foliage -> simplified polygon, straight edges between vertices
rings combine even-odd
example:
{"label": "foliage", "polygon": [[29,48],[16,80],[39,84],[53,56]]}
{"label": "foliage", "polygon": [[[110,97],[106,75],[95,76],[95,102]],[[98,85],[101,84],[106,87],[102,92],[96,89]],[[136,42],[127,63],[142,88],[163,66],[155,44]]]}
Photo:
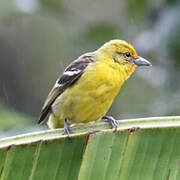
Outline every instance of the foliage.
{"label": "foliage", "polygon": [[179,151],[180,145],[179,141],[180,131],[180,117],[169,117],[149,118],[129,120],[125,120],[121,121],[117,132],[112,129],[109,129],[109,125],[106,123],[90,124],[84,127],[73,127],[72,141],[68,140],[67,136],[61,135],[62,130],[52,130],[23,135],[10,138],[5,138],[0,141],[0,169],[1,174],[0,176],[2,180],[21,180],[28,179],[32,180],[36,179],[40,180],[59,179],[65,180],[66,179],[75,179],[82,180],[86,179],[107,180],[111,179],[132,180],[141,180],[178,179],[180,178],[179,163]]}

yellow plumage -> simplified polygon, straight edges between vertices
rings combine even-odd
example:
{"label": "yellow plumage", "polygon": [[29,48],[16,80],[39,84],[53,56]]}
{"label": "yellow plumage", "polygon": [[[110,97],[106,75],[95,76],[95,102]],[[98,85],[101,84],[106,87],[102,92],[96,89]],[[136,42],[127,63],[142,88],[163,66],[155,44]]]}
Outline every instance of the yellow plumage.
{"label": "yellow plumage", "polygon": [[[50,128],[59,128],[64,126],[64,121],[67,120],[70,124],[74,123],[94,121],[104,116],[110,107],[115,97],[116,96],[125,80],[130,76],[132,72],[136,69],[137,65],[151,65],[147,60],[146,64],[142,64],[134,63],[136,59],[137,63],[140,58],[137,54],[135,50],[131,45],[124,41],[120,40],[112,40],[104,45],[96,51],[87,55],[83,55],[78,59],[87,59],[87,57],[92,60],[83,70],[83,72],[75,83],[66,88],[61,94],[54,97],[53,95],[54,93],[50,93],[44,105],[43,109],[50,106],[49,110],[50,114],[48,124]],[[75,71],[75,67],[68,71],[63,72],[66,74],[73,75],[81,71]],[[55,91],[57,85],[56,84],[51,92]],[[52,97],[55,99],[51,102]]]}

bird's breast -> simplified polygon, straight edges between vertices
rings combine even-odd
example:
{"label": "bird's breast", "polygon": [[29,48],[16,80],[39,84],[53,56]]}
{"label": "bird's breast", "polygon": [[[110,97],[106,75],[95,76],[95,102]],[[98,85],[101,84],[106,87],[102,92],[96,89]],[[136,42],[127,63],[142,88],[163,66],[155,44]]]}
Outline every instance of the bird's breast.
{"label": "bird's breast", "polygon": [[98,67],[88,67],[84,73],[78,81],[70,88],[66,89],[61,96],[57,98],[53,106],[56,113],[61,119],[69,119],[73,122],[71,123],[87,122],[96,120],[100,118],[106,114],[119,90],[121,86],[121,82],[119,82],[119,75],[113,72],[109,67],[105,66],[100,66],[102,67],[96,66]]}

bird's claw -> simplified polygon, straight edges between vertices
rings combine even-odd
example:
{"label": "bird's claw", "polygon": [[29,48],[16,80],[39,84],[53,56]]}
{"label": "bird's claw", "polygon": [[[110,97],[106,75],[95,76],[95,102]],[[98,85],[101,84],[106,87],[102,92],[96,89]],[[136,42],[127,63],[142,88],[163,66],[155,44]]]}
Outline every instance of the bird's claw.
{"label": "bird's claw", "polygon": [[70,127],[69,126],[69,125],[65,119],[64,126],[64,130],[63,135],[67,134],[69,139],[71,140],[70,132],[72,131]]}
{"label": "bird's claw", "polygon": [[116,129],[115,130],[116,132],[119,125],[119,121],[115,119],[111,116],[105,116],[101,119],[103,119],[107,122],[111,123],[112,127]]}

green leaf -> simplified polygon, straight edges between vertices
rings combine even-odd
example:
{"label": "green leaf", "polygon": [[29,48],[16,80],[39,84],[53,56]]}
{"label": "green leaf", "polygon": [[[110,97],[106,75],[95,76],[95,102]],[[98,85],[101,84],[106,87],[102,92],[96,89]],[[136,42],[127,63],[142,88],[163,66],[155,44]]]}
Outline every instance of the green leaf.
{"label": "green leaf", "polygon": [[0,140],[0,180],[22,180],[26,179],[33,180],[50,180],[60,180],[71,180],[75,179],[82,180],[89,180],[93,179],[100,180],[109,180],[113,179],[130,180],[141,180],[180,179],[180,116],[175,117],[169,117],[147,118],[128,120],[120,120],[118,131],[114,132],[110,127],[108,123],[100,122],[73,127],[72,141],[69,140],[66,135],[62,135],[62,129],[45,131],[23,135],[7,138]]}

